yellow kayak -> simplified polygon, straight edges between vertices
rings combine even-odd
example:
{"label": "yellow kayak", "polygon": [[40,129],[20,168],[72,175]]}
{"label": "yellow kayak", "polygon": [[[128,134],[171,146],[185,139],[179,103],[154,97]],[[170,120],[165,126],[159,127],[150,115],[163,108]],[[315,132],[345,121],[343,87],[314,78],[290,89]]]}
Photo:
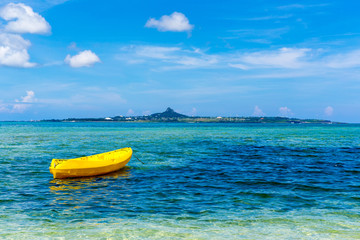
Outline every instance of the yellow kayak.
{"label": "yellow kayak", "polygon": [[51,163],[49,168],[54,178],[69,178],[78,177],[93,176],[100,175],[116,171],[122,168],[130,161],[132,154],[132,148],[123,148],[114,151],[83,157],[71,159],[53,159]]}

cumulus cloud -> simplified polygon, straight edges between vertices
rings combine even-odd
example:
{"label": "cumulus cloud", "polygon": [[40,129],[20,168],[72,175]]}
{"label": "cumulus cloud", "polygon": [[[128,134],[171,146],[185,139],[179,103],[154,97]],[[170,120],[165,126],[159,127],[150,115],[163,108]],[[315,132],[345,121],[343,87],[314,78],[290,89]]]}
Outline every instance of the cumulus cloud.
{"label": "cumulus cloud", "polygon": [[26,90],[27,94],[25,97],[21,97],[21,98],[20,102],[18,99],[17,102],[30,103],[35,101],[35,95],[34,91],[29,90],[31,91],[27,91]]}
{"label": "cumulus cloud", "polygon": [[43,34],[50,33],[51,28],[48,22],[39,14],[34,12],[32,8],[24,4],[20,3],[16,4],[14,3],[10,3],[4,7],[0,11],[0,17],[9,22],[5,26],[5,31],[9,32],[18,33],[22,33]]}
{"label": "cumulus cloud", "polygon": [[332,116],[334,111],[333,107],[329,106],[325,108],[324,111],[325,115],[328,116]]}
{"label": "cumulus cloud", "polygon": [[37,101],[34,91],[33,91],[29,90],[31,91],[26,91],[27,95],[23,97],[22,96],[20,100],[16,99],[15,100],[13,103],[3,103],[0,99],[0,112],[15,113],[21,113],[23,112],[32,106],[33,103]]}
{"label": "cumulus cloud", "polygon": [[26,91],[27,95],[23,97],[21,97],[21,100],[15,100],[16,103],[13,105],[12,112],[18,113],[22,113],[23,112],[30,107],[31,107],[31,103],[35,102],[36,100],[34,91]]}
{"label": "cumulus cloud", "polygon": [[188,18],[183,14],[179,12],[175,12],[170,15],[165,15],[163,16],[158,20],[151,18],[146,22],[145,27],[151,28],[155,28],[159,31],[166,32],[164,31],[181,32],[190,32],[194,27],[195,26],[190,24]]}
{"label": "cumulus cloud", "polygon": [[67,55],[64,61],[72,67],[76,68],[83,67],[89,67],[98,62],[100,62],[100,60],[98,56],[96,54],[89,50],[85,50],[76,55],[73,56]]}
{"label": "cumulus cloud", "polygon": [[28,53],[28,49],[31,45],[30,41],[24,39],[20,34],[26,33],[37,34],[41,34],[50,33],[51,29],[50,25],[46,21],[43,17],[33,11],[32,8],[21,3],[17,4],[13,3],[9,3],[9,4],[0,9],[0,18],[2,18],[7,22],[3,25],[0,24],[0,66],[22,67],[26,68],[35,66],[37,64],[29,62],[30,57]]}
{"label": "cumulus cloud", "polygon": [[289,117],[293,115],[292,110],[287,107],[280,107],[279,110],[280,116],[285,117]]}
{"label": "cumulus cloud", "polygon": [[252,115],[257,117],[264,116],[265,115],[263,111],[257,106],[255,106],[254,109],[254,111]]}
{"label": "cumulus cloud", "polygon": [[24,39],[19,35],[16,34],[0,33],[0,65],[6,66],[19,67],[32,67],[36,64],[29,62],[29,55],[27,51],[31,44],[30,41]]}

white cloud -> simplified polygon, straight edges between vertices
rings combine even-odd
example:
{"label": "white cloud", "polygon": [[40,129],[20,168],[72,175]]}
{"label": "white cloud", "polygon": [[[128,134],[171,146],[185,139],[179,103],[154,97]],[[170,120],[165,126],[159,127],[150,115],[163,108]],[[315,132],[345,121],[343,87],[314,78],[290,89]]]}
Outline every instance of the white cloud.
{"label": "white cloud", "polygon": [[0,65],[16,67],[31,67],[35,66],[35,63],[29,63],[29,55],[27,51],[31,44],[30,41],[24,39],[19,35],[16,34],[0,33]]}
{"label": "white cloud", "polygon": [[27,95],[23,97],[22,96],[20,100],[16,99],[14,102],[16,103],[3,103],[0,99],[0,112],[13,113],[22,113],[26,110],[31,107],[33,103],[37,101],[34,91],[29,90],[31,91],[26,91]]}
{"label": "white cloud", "polygon": [[22,67],[26,68],[35,66],[37,64],[29,62],[30,57],[28,53],[28,49],[31,45],[30,41],[24,39],[20,34],[24,33],[41,34],[50,33],[51,28],[50,26],[43,17],[33,11],[31,7],[21,3],[18,4],[10,3],[0,9],[0,17],[7,21],[4,25],[0,25],[0,66]]}
{"label": "white cloud", "polygon": [[328,116],[332,116],[334,111],[333,107],[329,106],[325,108],[324,111],[325,115]]}
{"label": "white cloud", "polygon": [[180,59],[174,60],[174,63],[190,67],[205,67],[216,64],[218,61],[216,56],[206,55],[202,55],[201,57],[197,57],[185,56],[178,58]]}
{"label": "white cloud", "polygon": [[274,40],[282,38],[282,36],[290,31],[290,27],[284,27],[280,28],[274,28],[270,29],[266,28],[256,29],[249,28],[251,29],[235,29],[226,31],[231,35],[226,37],[221,38],[225,40],[230,39],[238,39],[242,41],[259,43],[268,45],[272,43]]}
{"label": "white cloud", "polygon": [[299,4],[290,4],[292,5],[287,5],[278,7],[278,9],[298,9],[296,8],[304,9],[305,7],[305,5]]}
{"label": "white cloud", "polygon": [[325,61],[326,66],[333,68],[346,68],[359,67],[360,65],[360,50],[358,49],[350,52],[336,55],[333,55],[327,58]]}
{"label": "white cloud", "polygon": [[72,67],[76,68],[83,67],[89,67],[98,62],[100,62],[100,60],[98,56],[96,54],[89,50],[85,50],[76,55],[73,56],[67,55],[64,61]]}
{"label": "white cloud", "polygon": [[40,12],[43,12],[57,5],[63,4],[64,3],[71,0],[24,0],[20,1],[8,0],[0,0],[0,5],[2,6],[11,2],[22,2],[31,3],[31,6],[36,9]]}
{"label": "white cloud", "polygon": [[149,46],[131,46],[134,48],[136,56],[137,55],[143,57],[158,59],[169,59],[173,58],[173,54],[180,51],[181,49],[177,47],[169,47]]}
{"label": "white cloud", "polygon": [[230,62],[229,66],[233,68],[236,68],[244,70],[248,70],[249,68],[249,67],[243,64],[231,64]]}
{"label": "white cloud", "polygon": [[280,107],[279,110],[280,116],[285,117],[289,117],[293,115],[292,110],[287,107]]}
{"label": "white cloud", "polygon": [[22,98],[19,102],[19,100],[16,102],[30,103],[35,101],[35,93],[32,91],[26,91],[27,93],[28,94],[24,97],[20,97]]}
{"label": "white cloud", "polygon": [[302,60],[310,50],[305,48],[300,49],[294,48],[282,48],[276,51],[262,51],[258,52],[241,54],[238,58],[239,63],[234,63],[230,66],[237,68],[245,69],[252,68],[300,68],[304,66],[306,62]]}
{"label": "white cloud", "polygon": [[[329,51],[325,51],[321,49],[295,48],[282,48],[275,50],[248,52],[224,52],[215,54],[200,50],[196,48],[185,48],[178,45],[174,46],[131,45],[120,48],[122,53],[117,55],[117,59],[132,64],[149,64],[153,70],[195,69],[196,68],[231,68],[244,70],[249,72],[248,78],[288,78],[308,76],[324,76],[324,73],[329,74],[331,69],[334,73],[335,69],[360,68],[360,49],[355,50],[341,54],[335,54]],[[255,69],[262,69],[261,74],[253,74]],[[339,74],[342,71],[338,70]]]}
{"label": "white cloud", "polygon": [[168,66],[161,68],[163,69],[186,68],[186,69],[193,68],[209,67],[218,63],[218,55],[211,55],[204,53],[199,49],[183,49],[179,47],[144,46],[140,45],[138,46],[132,45],[131,46],[122,48],[125,53],[119,56],[118,55],[118,59],[126,61],[130,64],[140,64],[148,62],[163,63]]}
{"label": "white cloud", "polygon": [[263,111],[257,106],[255,106],[254,109],[254,111],[252,115],[254,116],[261,117],[259,116],[264,116],[265,115]]}
{"label": "white cloud", "polygon": [[286,15],[282,15],[276,16],[272,15],[260,17],[246,18],[242,19],[244,20],[251,21],[261,21],[266,20],[281,19],[285,19],[289,18],[293,16],[292,14],[288,14]]}
{"label": "white cloud", "polygon": [[18,33],[22,33],[43,34],[50,33],[51,28],[48,22],[39,14],[34,12],[32,8],[24,4],[20,3],[16,4],[14,3],[10,3],[4,7],[0,11],[0,17],[9,22],[5,26],[5,31],[9,32]]}
{"label": "white cloud", "polygon": [[284,10],[297,9],[301,9],[317,7],[324,7],[330,5],[328,4],[312,4],[308,5],[298,4],[289,4],[291,5],[279,6],[278,9]]}
{"label": "white cloud", "polygon": [[320,70],[331,69],[329,68],[338,69],[355,68],[360,67],[360,49],[357,49],[339,54],[336,54],[329,52],[325,55],[321,49],[295,48],[282,48],[275,51],[262,51],[250,53],[244,53],[231,56],[225,56],[229,62],[228,66],[245,70],[260,68],[283,69],[303,69],[309,73],[311,72],[316,73]]}
{"label": "white cloud", "polygon": [[177,12],[175,12],[170,15],[165,15],[160,18],[160,20],[157,20],[153,18],[151,18],[146,22],[145,27],[151,28],[155,28],[159,31],[186,32],[190,32],[194,27],[194,26],[190,24],[188,19],[187,18],[184,14]]}
{"label": "white cloud", "polygon": [[198,49],[186,49],[178,47],[170,47],[139,45],[132,45],[127,47],[121,48],[126,54],[118,58],[133,64],[140,64],[148,62],[154,59],[157,63],[161,62],[174,65],[176,66],[167,66],[162,69],[186,68],[219,67],[227,68],[225,67],[238,68],[244,70],[263,68],[274,69],[299,69],[309,65],[309,62],[307,54],[311,49],[283,48],[273,51],[264,51],[245,53],[235,53],[209,54],[205,53]]}

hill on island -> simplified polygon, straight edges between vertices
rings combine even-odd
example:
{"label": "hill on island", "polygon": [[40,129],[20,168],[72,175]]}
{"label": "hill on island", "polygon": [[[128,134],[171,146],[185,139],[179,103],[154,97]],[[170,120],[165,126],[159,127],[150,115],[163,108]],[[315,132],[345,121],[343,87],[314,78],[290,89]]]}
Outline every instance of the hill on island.
{"label": "hill on island", "polygon": [[169,107],[168,107],[165,112],[152,114],[148,116],[151,118],[159,119],[160,118],[188,118],[190,117],[182,114],[180,114],[176,112],[172,109]]}

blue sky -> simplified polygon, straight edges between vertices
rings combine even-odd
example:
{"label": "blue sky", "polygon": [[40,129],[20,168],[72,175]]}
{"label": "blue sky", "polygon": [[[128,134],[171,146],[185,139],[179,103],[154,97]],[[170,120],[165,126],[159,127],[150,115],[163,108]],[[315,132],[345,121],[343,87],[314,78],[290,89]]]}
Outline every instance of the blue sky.
{"label": "blue sky", "polygon": [[336,121],[360,122],[360,16],[358,12],[360,1],[323,0],[311,1],[230,0],[218,1],[140,1],[48,0],[14,1],[0,0],[0,120],[29,120],[76,117],[103,117],[123,115],[140,115],[162,112],[169,106],[182,114],[206,116],[279,116],[328,119]]}

